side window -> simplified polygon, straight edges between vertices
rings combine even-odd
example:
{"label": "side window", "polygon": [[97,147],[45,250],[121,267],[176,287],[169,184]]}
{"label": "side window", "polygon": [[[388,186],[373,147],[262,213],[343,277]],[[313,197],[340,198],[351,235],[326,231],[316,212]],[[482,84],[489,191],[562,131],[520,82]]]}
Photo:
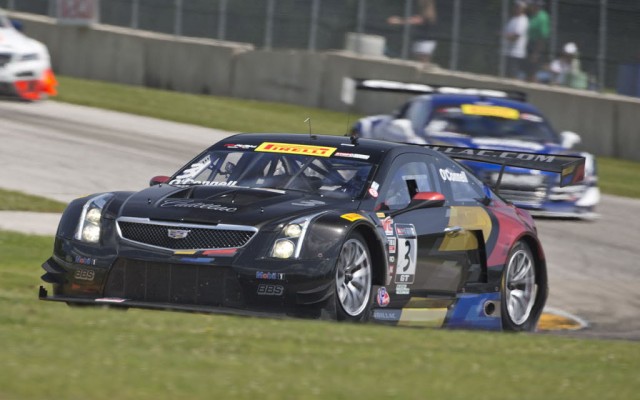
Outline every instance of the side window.
{"label": "side window", "polygon": [[467,170],[456,163],[445,160],[441,160],[440,166],[437,171],[438,177],[444,186],[448,186],[451,193],[451,197],[454,202],[471,202],[475,204],[479,199],[483,199],[485,195],[483,184],[479,181]]}
{"label": "side window", "polygon": [[416,157],[406,158],[395,165],[387,179],[386,188],[378,200],[379,209],[384,209],[395,210],[404,208],[409,205],[413,196],[419,192],[429,192],[435,190],[433,179],[429,173],[428,162],[431,158],[425,155],[425,160],[418,161]]}

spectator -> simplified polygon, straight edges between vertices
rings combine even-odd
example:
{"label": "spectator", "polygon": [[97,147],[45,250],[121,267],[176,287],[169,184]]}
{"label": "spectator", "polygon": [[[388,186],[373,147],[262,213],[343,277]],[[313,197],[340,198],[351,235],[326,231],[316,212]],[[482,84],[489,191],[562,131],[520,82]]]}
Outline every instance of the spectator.
{"label": "spectator", "polygon": [[544,0],[530,0],[528,5],[529,17],[528,40],[527,48],[528,60],[528,79],[535,82],[536,74],[540,69],[542,64],[547,61],[545,58],[550,32],[550,26],[549,15],[544,8],[545,3]]}
{"label": "spectator", "polygon": [[527,33],[529,24],[527,16],[525,12],[527,4],[523,1],[515,1],[513,7],[512,16],[505,27],[503,33],[503,54],[506,58],[506,68],[507,76],[511,78],[523,79],[526,74],[526,59]]}
{"label": "spectator", "polygon": [[549,70],[551,74],[550,82],[559,85],[567,86],[579,89],[587,89],[589,84],[587,74],[581,70],[578,47],[574,42],[569,42],[564,45],[562,54],[550,63]]}
{"label": "spectator", "polygon": [[414,39],[412,48],[413,58],[426,64],[430,63],[437,44],[435,40],[431,39],[431,28],[435,25],[437,17],[435,0],[418,0],[418,13],[406,18],[398,16],[392,16],[387,19],[387,24],[395,26],[408,24],[411,25],[411,32]]}

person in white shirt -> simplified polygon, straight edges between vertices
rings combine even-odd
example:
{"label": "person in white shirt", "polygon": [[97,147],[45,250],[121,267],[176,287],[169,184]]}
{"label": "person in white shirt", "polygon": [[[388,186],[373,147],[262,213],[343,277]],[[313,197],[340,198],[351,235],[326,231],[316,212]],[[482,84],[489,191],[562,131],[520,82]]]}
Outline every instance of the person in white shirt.
{"label": "person in white shirt", "polygon": [[503,34],[503,54],[506,58],[507,63],[506,68],[507,76],[512,78],[523,79],[526,74],[526,60],[527,54],[526,50],[527,44],[528,18],[526,14],[526,3],[523,1],[515,1],[513,8],[513,14],[504,29]]}

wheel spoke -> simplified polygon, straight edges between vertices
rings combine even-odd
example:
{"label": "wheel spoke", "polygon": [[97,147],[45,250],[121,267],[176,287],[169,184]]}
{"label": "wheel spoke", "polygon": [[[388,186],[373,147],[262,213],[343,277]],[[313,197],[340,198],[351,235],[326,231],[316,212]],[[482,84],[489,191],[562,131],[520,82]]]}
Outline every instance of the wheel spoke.
{"label": "wheel spoke", "polygon": [[344,311],[351,316],[356,316],[362,313],[367,306],[370,297],[371,287],[371,265],[369,255],[365,247],[359,239],[351,238],[345,243],[338,258],[336,276],[336,285],[338,293],[338,298]]}

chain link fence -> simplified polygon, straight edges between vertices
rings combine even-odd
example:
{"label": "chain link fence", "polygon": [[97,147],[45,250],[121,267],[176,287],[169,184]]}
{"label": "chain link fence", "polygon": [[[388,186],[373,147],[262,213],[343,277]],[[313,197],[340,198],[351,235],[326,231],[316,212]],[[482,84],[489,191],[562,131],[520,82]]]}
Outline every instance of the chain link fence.
{"label": "chain link fence", "polygon": [[[100,23],[171,34],[250,43],[263,49],[303,49],[318,51],[350,48],[347,38],[350,32],[360,34],[356,39],[375,39],[378,46],[374,52],[386,57],[410,59],[416,55],[412,51],[415,41],[427,38],[435,47],[430,62],[443,68],[490,75],[504,75],[504,59],[502,55],[503,30],[509,18],[513,0],[101,0],[100,5]],[[550,17],[550,35],[541,68],[559,55],[566,43],[572,42],[577,45],[582,70],[588,78],[588,88],[619,92],[640,97],[640,0],[546,0],[543,5]],[[55,16],[57,0],[0,0],[0,7],[18,11]],[[423,14],[425,3],[434,4],[434,15],[427,32],[422,25],[409,23],[411,16]],[[368,46],[367,41],[357,40],[355,46]],[[401,23],[391,24],[391,16],[397,16]],[[364,50],[357,47],[350,50]]]}

